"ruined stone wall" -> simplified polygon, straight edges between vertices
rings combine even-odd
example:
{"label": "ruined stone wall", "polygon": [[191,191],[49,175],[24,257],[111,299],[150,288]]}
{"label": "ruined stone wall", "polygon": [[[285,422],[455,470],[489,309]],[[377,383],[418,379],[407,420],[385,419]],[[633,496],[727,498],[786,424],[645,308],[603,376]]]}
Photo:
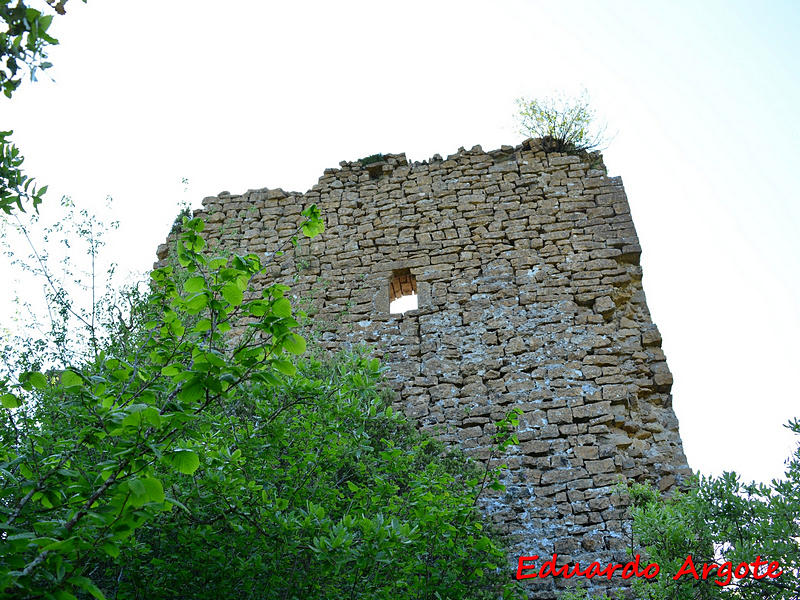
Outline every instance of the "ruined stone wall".
{"label": "ruined stone wall", "polygon": [[[326,233],[282,258],[264,278],[289,284],[293,295],[308,302],[325,326],[319,343],[329,350],[366,341],[389,367],[389,378],[405,414],[481,459],[487,457],[494,422],[516,406],[522,410],[518,447],[510,449],[506,492],[487,497],[483,507],[511,538],[511,556],[559,553],[559,562],[626,561],[623,519],[625,507],[613,488],[620,478],[652,480],[665,490],[689,472],[670,399],[671,377],[643,293],[640,248],[621,179],[607,176],[600,156],[545,154],[534,139],[486,153],[480,147],[410,165],[404,155],[388,155],[373,163],[347,162],[326,171],[317,185],[304,194],[265,189],[207,198],[197,215],[206,218],[209,243],[244,252],[272,252],[295,231],[305,207],[316,202],[326,221]],[[389,314],[389,299],[414,287],[420,308],[401,315]],[[533,597],[552,598],[552,579],[528,581]],[[163,261],[168,246],[158,248]]]}

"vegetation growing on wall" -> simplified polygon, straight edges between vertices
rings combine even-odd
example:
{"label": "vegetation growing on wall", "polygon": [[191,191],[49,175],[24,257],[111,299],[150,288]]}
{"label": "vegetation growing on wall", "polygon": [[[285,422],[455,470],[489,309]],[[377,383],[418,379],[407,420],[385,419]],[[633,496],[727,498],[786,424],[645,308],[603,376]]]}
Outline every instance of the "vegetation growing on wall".
{"label": "vegetation growing on wall", "polygon": [[379,154],[374,154],[358,160],[363,166],[367,166],[384,160],[383,154],[377,153]]}
{"label": "vegetation growing on wall", "polygon": [[606,142],[603,129],[597,123],[595,110],[590,105],[588,94],[585,93],[575,98],[568,98],[563,95],[538,99],[519,98],[517,102],[518,108],[517,118],[521,133],[526,136],[541,139],[543,149],[548,152],[588,152],[601,149]]}

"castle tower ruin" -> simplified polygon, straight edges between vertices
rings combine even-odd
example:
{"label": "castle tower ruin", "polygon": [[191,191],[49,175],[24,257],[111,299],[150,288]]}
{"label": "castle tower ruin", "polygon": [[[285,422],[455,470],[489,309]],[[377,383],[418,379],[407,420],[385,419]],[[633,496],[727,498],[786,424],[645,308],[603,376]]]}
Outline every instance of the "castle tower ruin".
{"label": "castle tower ruin", "polygon": [[[325,171],[318,184],[305,194],[270,188],[206,198],[196,215],[205,218],[208,243],[239,252],[271,253],[297,229],[303,208],[317,203],[326,222],[326,233],[281,258],[263,280],[288,284],[294,297],[306,300],[323,328],[318,344],[330,350],[365,341],[388,367],[388,378],[406,415],[478,459],[487,457],[495,422],[513,408],[520,408],[519,445],[509,449],[505,492],[487,496],[483,507],[509,537],[512,562],[520,555],[559,556],[559,563],[625,562],[624,505],[614,489],[619,480],[651,480],[664,491],[689,474],[670,394],[672,379],[642,288],[641,250],[620,177],[608,177],[599,155],[544,153],[536,139],[486,153],[480,147],[410,165],[404,155],[378,155]],[[419,308],[402,314],[390,314],[390,300],[415,292]],[[553,579],[528,581],[533,598],[553,598]],[[171,244],[158,248],[162,262]]]}

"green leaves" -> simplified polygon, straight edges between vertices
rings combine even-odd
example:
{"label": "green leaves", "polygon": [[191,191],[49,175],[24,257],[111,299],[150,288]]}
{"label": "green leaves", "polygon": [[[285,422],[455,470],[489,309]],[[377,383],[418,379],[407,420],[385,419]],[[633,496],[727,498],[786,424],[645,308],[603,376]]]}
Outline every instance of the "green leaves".
{"label": "green leaves", "polygon": [[[130,573],[151,573],[148,592],[154,597],[179,594],[183,596],[246,597],[267,588],[274,596],[293,593],[301,597],[348,598],[355,588],[361,597],[439,597],[501,598],[504,582],[494,573],[505,564],[505,556],[490,535],[483,533],[478,512],[474,510],[474,488],[467,482],[480,479],[478,471],[452,455],[443,460],[443,447],[419,434],[377,398],[380,367],[371,360],[349,357],[332,364],[272,359],[273,369],[294,373],[242,391],[223,412],[209,415],[203,439],[204,469],[195,471],[191,484],[191,520],[178,513],[161,513],[155,525],[139,530],[137,541],[154,549],[153,555],[135,557],[126,567]],[[294,568],[302,556],[316,564],[313,583]],[[122,584],[130,597],[146,591],[132,577]],[[203,572],[188,574],[183,566],[187,561],[207,564]]]}
{"label": "green leaves", "polygon": [[282,343],[284,349],[289,352],[296,355],[300,355],[304,353],[306,349],[306,341],[300,336],[291,332],[284,339]]}
{"label": "green leaves", "polygon": [[8,409],[12,409],[21,406],[21,400],[11,393],[7,393],[0,396],[0,403],[2,403],[2,406]]}
{"label": "green leaves", "polygon": [[143,425],[158,428],[161,424],[161,416],[156,408],[142,403],[130,405],[122,412],[125,414],[120,423],[121,427],[128,427],[137,428]]}
{"label": "green leaves", "polygon": [[[81,576],[73,576],[68,579],[68,582],[75,586],[78,589],[85,591],[97,600],[106,600],[106,598],[102,591],[88,578]],[[106,544],[103,549],[110,545]]]}
{"label": "green leaves", "polygon": [[[745,600],[790,600],[800,595],[800,555],[797,551],[800,533],[800,445],[787,462],[786,474],[783,480],[768,484],[742,483],[738,475],[730,472],[717,477],[696,477],[680,490],[673,491],[666,498],[649,484],[630,484],[626,489],[632,504],[633,531],[636,541],[661,568],[659,577],[647,585],[647,591],[637,583],[633,587],[654,600],[691,600],[695,598],[724,599],[731,596],[730,588],[719,585],[726,580],[719,572],[698,581],[689,575],[674,580],[672,576],[677,573],[689,555],[694,556],[699,572],[702,562],[730,563],[734,569],[743,562],[752,564],[758,556],[765,561],[777,561],[783,571],[779,586],[773,585],[768,579],[754,580],[750,577],[733,583],[734,595]],[[800,427],[796,421],[788,426],[800,435]],[[764,561],[761,568],[763,573],[767,570]]]}
{"label": "green leaves", "polygon": [[[9,99],[20,85],[26,72],[30,74],[31,80],[35,81],[37,73],[53,66],[46,60],[48,46],[58,44],[58,40],[47,34],[54,17],[26,5],[24,0],[13,3],[6,1],[0,8],[0,17],[5,27],[0,26],[0,90]],[[33,179],[22,171],[23,158],[19,150],[9,139],[13,131],[0,131],[0,210],[9,215],[15,209],[24,212],[23,202],[28,201],[37,212],[48,186],[37,187]],[[62,15],[64,1],[56,5],[61,7]]]}
{"label": "green leaves", "polygon": [[294,365],[289,360],[283,359],[273,359],[273,365],[276,370],[286,375],[292,376],[296,373],[296,369]]}
{"label": "green leaves", "polygon": [[141,507],[150,502],[158,503],[162,503],[165,499],[163,487],[161,481],[153,477],[145,477],[141,478],[132,478],[126,483],[131,495],[130,500],[133,506],[137,507]]}
{"label": "green leaves", "polygon": [[279,298],[273,303],[272,308],[272,312],[275,316],[282,317],[291,317],[292,310],[290,302],[285,298]]}
{"label": "green leaves", "polygon": [[186,299],[186,308],[189,314],[197,314],[201,312],[208,304],[208,296],[204,293],[198,293]]}
{"label": "green leaves", "polygon": [[53,19],[53,15],[45,15],[40,11],[27,6],[22,2],[18,2],[15,6],[5,5],[0,13],[6,27],[4,31],[0,29],[0,59],[5,62],[3,71],[0,75],[0,88],[5,96],[9,98],[21,83],[26,66],[30,73],[31,79],[35,80],[35,75],[38,70],[43,70],[51,66],[46,60],[47,45],[56,45],[58,41],[46,33]]}
{"label": "green leaves", "polygon": [[[473,468],[452,472],[453,459],[390,410],[377,386],[382,370],[379,361],[356,355],[329,365],[299,358],[308,348],[299,332],[287,286],[275,284],[254,295],[249,284],[263,269],[258,256],[208,257],[201,220],[185,218],[177,247],[179,264],[154,271],[146,294],[121,326],[115,312],[111,339],[95,353],[75,357],[64,370],[41,373],[36,365],[20,369],[19,384],[2,384],[0,398],[4,407],[15,409],[25,400],[24,410],[0,412],[0,450],[0,522],[8,533],[0,552],[0,585],[15,586],[24,597],[102,597],[102,590],[113,590],[116,597],[258,597],[268,590],[276,596],[341,599],[358,589],[361,597],[476,597],[475,589],[486,590],[486,598],[496,598],[502,586],[490,577],[505,560],[498,546],[475,533]],[[316,236],[325,229],[316,206],[304,211],[303,234]],[[316,567],[314,579],[296,571],[296,563],[311,560]],[[203,564],[203,569],[186,569],[187,564]],[[46,546],[47,558],[35,563]]]}
{"label": "green leaves", "polygon": [[33,389],[44,390],[47,386],[47,380],[43,374],[38,372],[27,372],[20,374],[19,379],[23,389],[29,390]]}
{"label": "green leaves", "polygon": [[205,279],[201,276],[196,276],[188,279],[184,282],[184,290],[191,293],[195,293],[205,289],[206,287]]}
{"label": "green leaves", "polygon": [[72,389],[79,388],[83,386],[83,381],[81,377],[73,371],[69,370],[64,370],[61,375],[61,384],[64,389]]}
{"label": "green leaves", "polygon": [[301,212],[302,216],[304,216],[308,219],[302,224],[302,231],[305,236],[309,238],[312,238],[324,231],[324,222],[321,217],[321,213],[316,205],[313,204]]}
{"label": "green leaves", "polygon": [[235,306],[239,306],[243,300],[243,292],[236,283],[228,283],[220,290],[221,294],[230,305]]}
{"label": "green leaves", "polygon": [[551,98],[533,99],[517,98],[520,132],[528,137],[539,138],[545,152],[588,152],[599,148],[606,143],[604,127],[595,128],[596,115],[589,102],[588,93],[585,92],[576,98],[567,98],[563,95]]}
{"label": "green leaves", "polygon": [[[34,180],[25,174],[22,169],[24,159],[19,150],[8,138],[14,132],[10,131],[0,131],[0,209],[7,214],[11,214],[15,207],[24,213],[23,201],[30,201],[34,209],[38,211],[38,206],[42,201],[43,197],[47,190],[47,185],[37,189]],[[0,71],[0,87],[7,85],[2,83],[2,74]]]}
{"label": "green leaves", "polygon": [[188,475],[192,475],[199,467],[200,463],[198,455],[193,450],[185,449],[178,449],[165,456],[165,461],[173,467],[179,472]]}

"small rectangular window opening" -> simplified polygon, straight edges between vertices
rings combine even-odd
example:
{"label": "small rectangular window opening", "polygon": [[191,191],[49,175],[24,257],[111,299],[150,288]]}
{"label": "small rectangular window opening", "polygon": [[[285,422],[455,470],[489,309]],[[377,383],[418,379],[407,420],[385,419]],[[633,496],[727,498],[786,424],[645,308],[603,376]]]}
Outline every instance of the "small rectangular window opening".
{"label": "small rectangular window opening", "polygon": [[411,273],[409,269],[401,269],[393,272],[389,288],[390,314],[401,314],[418,308],[417,291],[417,285],[415,277]]}

